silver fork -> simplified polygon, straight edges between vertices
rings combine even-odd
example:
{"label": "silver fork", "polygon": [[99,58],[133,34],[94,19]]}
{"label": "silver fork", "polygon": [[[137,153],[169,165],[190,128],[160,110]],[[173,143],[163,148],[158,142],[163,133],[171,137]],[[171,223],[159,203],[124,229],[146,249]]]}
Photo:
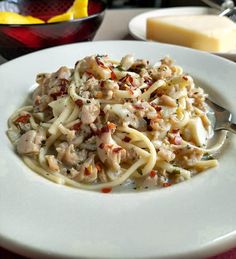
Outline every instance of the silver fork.
{"label": "silver fork", "polygon": [[211,109],[213,110],[215,118],[215,122],[214,129],[216,131],[222,130],[226,130],[236,134],[236,124],[232,122],[232,116],[231,112],[215,103],[209,99],[207,97],[206,102]]}
{"label": "silver fork", "polygon": [[200,0],[209,6],[220,11],[219,16],[226,16],[232,20],[232,21],[236,22],[236,5],[235,7],[234,1],[230,0],[226,0],[220,5],[211,0]]}

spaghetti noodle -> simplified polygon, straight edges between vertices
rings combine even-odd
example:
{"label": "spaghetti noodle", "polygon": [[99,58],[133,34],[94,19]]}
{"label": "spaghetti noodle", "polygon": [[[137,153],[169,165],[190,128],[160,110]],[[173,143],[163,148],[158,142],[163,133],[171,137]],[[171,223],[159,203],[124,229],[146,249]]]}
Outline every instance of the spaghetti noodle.
{"label": "spaghetti noodle", "polygon": [[217,159],[205,159],[207,153],[215,152],[221,147],[221,143],[211,149],[207,149],[207,141],[213,136],[211,123],[207,117],[206,95],[202,88],[196,86],[191,76],[184,73],[182,68],[175,65],[169,57],[163,58],[160,63],[153,66],[146,60],[136,59],[130,55],[126,55],[119,61],[112,60],[106,55],[93,55],[80,60],[75,65],[74,69],[62,67],[54,73],[43,73],[38,75],[36,79],[38,85],[31,97],[31,103],[17,110],[9,119],[8,135],[26,164],[33,170],[47,178],[58,183],[91,190],[114,187],[129,181],[135,182],[137,188],[145,188],[153,186],[168,186],[188,179],[199,172],[218,165]]}

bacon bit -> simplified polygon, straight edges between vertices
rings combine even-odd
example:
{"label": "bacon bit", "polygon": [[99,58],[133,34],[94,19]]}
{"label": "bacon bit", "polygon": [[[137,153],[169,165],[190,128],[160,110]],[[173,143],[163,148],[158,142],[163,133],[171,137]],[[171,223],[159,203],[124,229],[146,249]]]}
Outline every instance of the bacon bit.
{"label": "bacon bit", "polygon": [[120,82],[125,83],[127,79],[127,76],[129,75],[127,75],[125,76],[119,80]]}
{"label": "bacon bit", "polygon": [[162,110],[162,107],[161,107],[154,103],[151,103],[151,106],[158,112]]}
{"label": "bacon bit", "polygon": [[144,83],[145,83],[150,87],[153,83],[152,79],[148,78],[149,77],[144,77]]}
{"label": "bacon bit", "polygon": [[111,70],[111,79],[114,80],[116,79],[116,75],[113,70],[112,72]]}
{"label": "bacon bit", "polygon": [[172,132],[173,133],[175,134],[179,132],[179,129],[173,129]]}
{"label": "bacon bit", "polygon": [[105,81],[101,81],[100,83],[100,87],[103,88],[105,85]]}
{"label": "bacon bit", "polygon": [[[151,93],[150,98],[153,99],[154,99],[156,95],[156,91],[155,91]],[[148,87],[148,89],[149,89],[149,88]]]}
{"label": "bacon bit", "polygon": [[101,67],[107,69],[107,65],[106,67],[105,65],[100,59],[97,55],[95,58],[97,64]]}
{"label": "bacon bit", "polygon": [[60,86],[66,87],[69,83],[69,80],[65,79],[60,79]]}
{"label": "bacon bit", "polygon": [[101,128],[101,131],[100,129],[101,134],[104,133],[105,133],[109,132],[109,128],[108,125],[105,125],[105,126]]}
{"label": "bacon bit", "polygon": [[109,122],[108,124],[108,128],[111,129],[116,129],[116,125],[113,123]]}
{"label": "bacon bit", "polygon": [[51,93],[50,95],[55,101],[57,98],[57,97],[67,94],[67,85],[69,81],[65,79],[61,79],[60,89],[59,91],[55,93]]}
{"label": "bacon bit", "polygon": [[66,85],[61,85],[60,92],[62,95],[67,94],[67,89]]}
{"label": "bacon bit", "polygon": [[58,93],[51,93],[50,95],[54,100],[58,99],[56,98],[63,95],[62,94],[61,92],[56,92]]}
{"label": "bacon bit", "polygon": [[146,120],[147,124],[147,129],[148,131],[152,131],[153,130],[151,126],[152,121],[149,119],[145,117],[144,119]]}
{"label": "bacon bit", "polygon": [[83,105],[83,101],[81,99],[77,99],[75,102],[77,106],[78,105],[80,107],[84,106]]}
{"label": "bacon bit", "polygon": [[171,183],[165,182],[167,183],[163,183],[163,187],[167,187],[171,186]]}
{"label": "bacon bit", "polygon": [[94,132],[93,131],[94,135],[99,136],[101,135],[101,131],[102,130],[98,129]]}
{"label": "bacon bit", "polygon": [[161,111],[162,109],[162,107],[158,106],[155,107],[155,108],[157,112]]}
{"label": "bacon bit", "polygon": [[104,143],[101,143],[99,146],[100,149],[104,149],[105,145]]}
{"label": "bacon bit", "polygon": [[102,188],[101,191],[103,193],[110,193],[112,190],[112,188]]}
{"label": "bacon bit", "polygon": [[123,149],[124,148],[118,147],[116,149],[115,147],[112,151],[115,153],[117,153]]}
{"label": "bacon bit", "polygon": [[132,77],[133,76],[128,75],[127,79],[130,84],[133,85],[133,81],[134,81]]}
{"label": "bacon bit", "polygon": [[130,143],[131,138],[127,136],[125,136],[123,140],[123,141],[128,143],[129,141]]}
{"label": "bacon bit", "polygon": [[122,83],[118,81],[117,83],[119,87],[120,90],[125,90],[126,89],[123,84],[124,83]]}
{"label": "bacon bit", "polygon": [[79,131],[81,127],[82,123],[83,122],[79,122],[75,124],[71,127],[72,130]]}
{"label": "bacon bit", "polygon": [[32,116],[29,114],[25,114],[27,115],[23,115],[19,117],[15,120],[15,123],[25,123],[29,122],[29,118]]}
{"label": "bacon bit", "polygon": [[96,163],[95,166],[98,172],[101,172],[102,168],[102,165],[100,163]]}
{"label": "bacon bit", "polygon": [[133,87],[133,79],[131,75],[127,74],[127,75],[120,79],[120,82],[125,83],[130,83]]}
{"label": "bacon bit", "polygon": [[99,116],[105,116],[105,112],[102,110],[100,110]]}
{"label": "bacon bit", "polygon": [[84,174],[86,176],[92,175],[91,174],[91,172],[87,169],[89,168],[85,167]]}
{"label": "bacon bit", "polygon": [[133,105],[133,107],[137,110],[143,110],[145,108],[140,105]]}
{"label": "bacon bit", "polygon": [[188,77],[186,76],[181,77],[186,81],[188,81]]}
{"label": "bacon bit", "polygon": [[156,172],[153,170],[152,170],[149,175],[152,179],[153,178],[156,176]]}
{"label": "bacon bit", "polygon": [[[114,126],[111,125],[110,127],[109,126],[110,123],[106,125],[100,129],[97,130],[96,135],[99,136],[104,133],[108,133],[109,132],[111,128],[109,128],[112,127],[113,129]],[[116,129],[116,125],[112,123],[111,124],[115,125],[115,127]]]}

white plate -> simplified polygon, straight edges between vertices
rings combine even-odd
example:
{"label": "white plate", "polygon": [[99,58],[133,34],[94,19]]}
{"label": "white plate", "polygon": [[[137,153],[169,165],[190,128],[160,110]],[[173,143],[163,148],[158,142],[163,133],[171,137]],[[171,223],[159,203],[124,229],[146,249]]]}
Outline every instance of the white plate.
{"label": "white plate", "polygon": [[[174,7],[172,8],[168,8],[158,9],[156,10],[143,13],[136,16],[129,22],[129,31],[134,38],[136,39],[143,40],[147,40],[146,37],[146,19],[150,17],[164,16],[169,15],[191,15],[212,14],[216,14],[220,11],[210,8],[204,7]],[[225,53],[214,53],[216,54],[232,60],[236,61],[236,49],[232,51]]]}
{"label": "white plate", "polygon": [[192,258],[200,256],[209,256],[227,249],[236,244],[236,174],[235,170],[236,140],[235,136],[229,135],[230,142],[222,150],[219,160],[220,164],[218,168],[203,173],[186,182],[165,189],[140,192],[128,192],[104,194],[96,192],[86,191],[58,185],[45,179],[28,169],[14,152],[12,147],[6,135],[7,119],[14,110],[21,105],[34,82],[35,76],[38,72],[50,72],[63,65],[72,66],[79,59],[92,54],[108,54],[113,58],[119,58],[128,53],[133,53],[138,58],[147,58],[153,63],[168,54],[189,73],[201,83],[214,99],[232,111],[236,111],[236,93],[235,89],[236,75],[236,64],[220,57],[190,49],[156,43],[131,41],[109,41],[105,42],[94,42],[69,45],[43,50],[14,60],[0,66],[1,89],[0,102],[0,137],[1,141],[0,156],[0,245],[29,257],[52,256],[66,258],[70,257],[79,258],[162,258],[166,257],[185,258]]}

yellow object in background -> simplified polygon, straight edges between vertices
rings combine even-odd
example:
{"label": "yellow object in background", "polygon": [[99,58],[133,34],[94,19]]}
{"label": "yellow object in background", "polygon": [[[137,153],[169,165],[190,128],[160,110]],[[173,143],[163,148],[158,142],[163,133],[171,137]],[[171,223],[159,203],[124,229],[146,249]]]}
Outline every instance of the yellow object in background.
{"label": "yellow object in background", "polygon": [[24,16],[17,13],[11,12],[0,12],[0,24],[39,24],[44,23],[44,21],[40,19],[30,16]]}
{"label": "yellow object in background", "polygon": [[[88,0],[75,0],[72,5],[67,11],[67,12],[55,16],[51,18],[47,21],[47,23],[51,23],[58,22],[67,21],[80,18],[87,17],[88,15]],[[35,17],[29,16],[24,16],[17,13],[11,12],[0,12],[0,24],[40,24],[45,23],[44,21]]]}
{"label": "yellow object in background", "polygon": [[51,18],[47,21],[47,23],[51,23],[65,21],[73,20],[73,13],[67,12],[65,13],[64,13],[60,15],[55,16]]}
{"label": "yellow object in background", "polygon": [[72,12],[74,15],[74,19],[76,19],[86,17],[88,16],[88,0],[75,0],[73,4],[69,9],[68,12]]}
{"label": "yellow object in background", "polygon": [[87,17],[88,15],[88,0],[75,0],[73,4],[65,13],[55,16],[51,18],[46,22],[50,23],[55,22],[66,21],[80,18]]}

